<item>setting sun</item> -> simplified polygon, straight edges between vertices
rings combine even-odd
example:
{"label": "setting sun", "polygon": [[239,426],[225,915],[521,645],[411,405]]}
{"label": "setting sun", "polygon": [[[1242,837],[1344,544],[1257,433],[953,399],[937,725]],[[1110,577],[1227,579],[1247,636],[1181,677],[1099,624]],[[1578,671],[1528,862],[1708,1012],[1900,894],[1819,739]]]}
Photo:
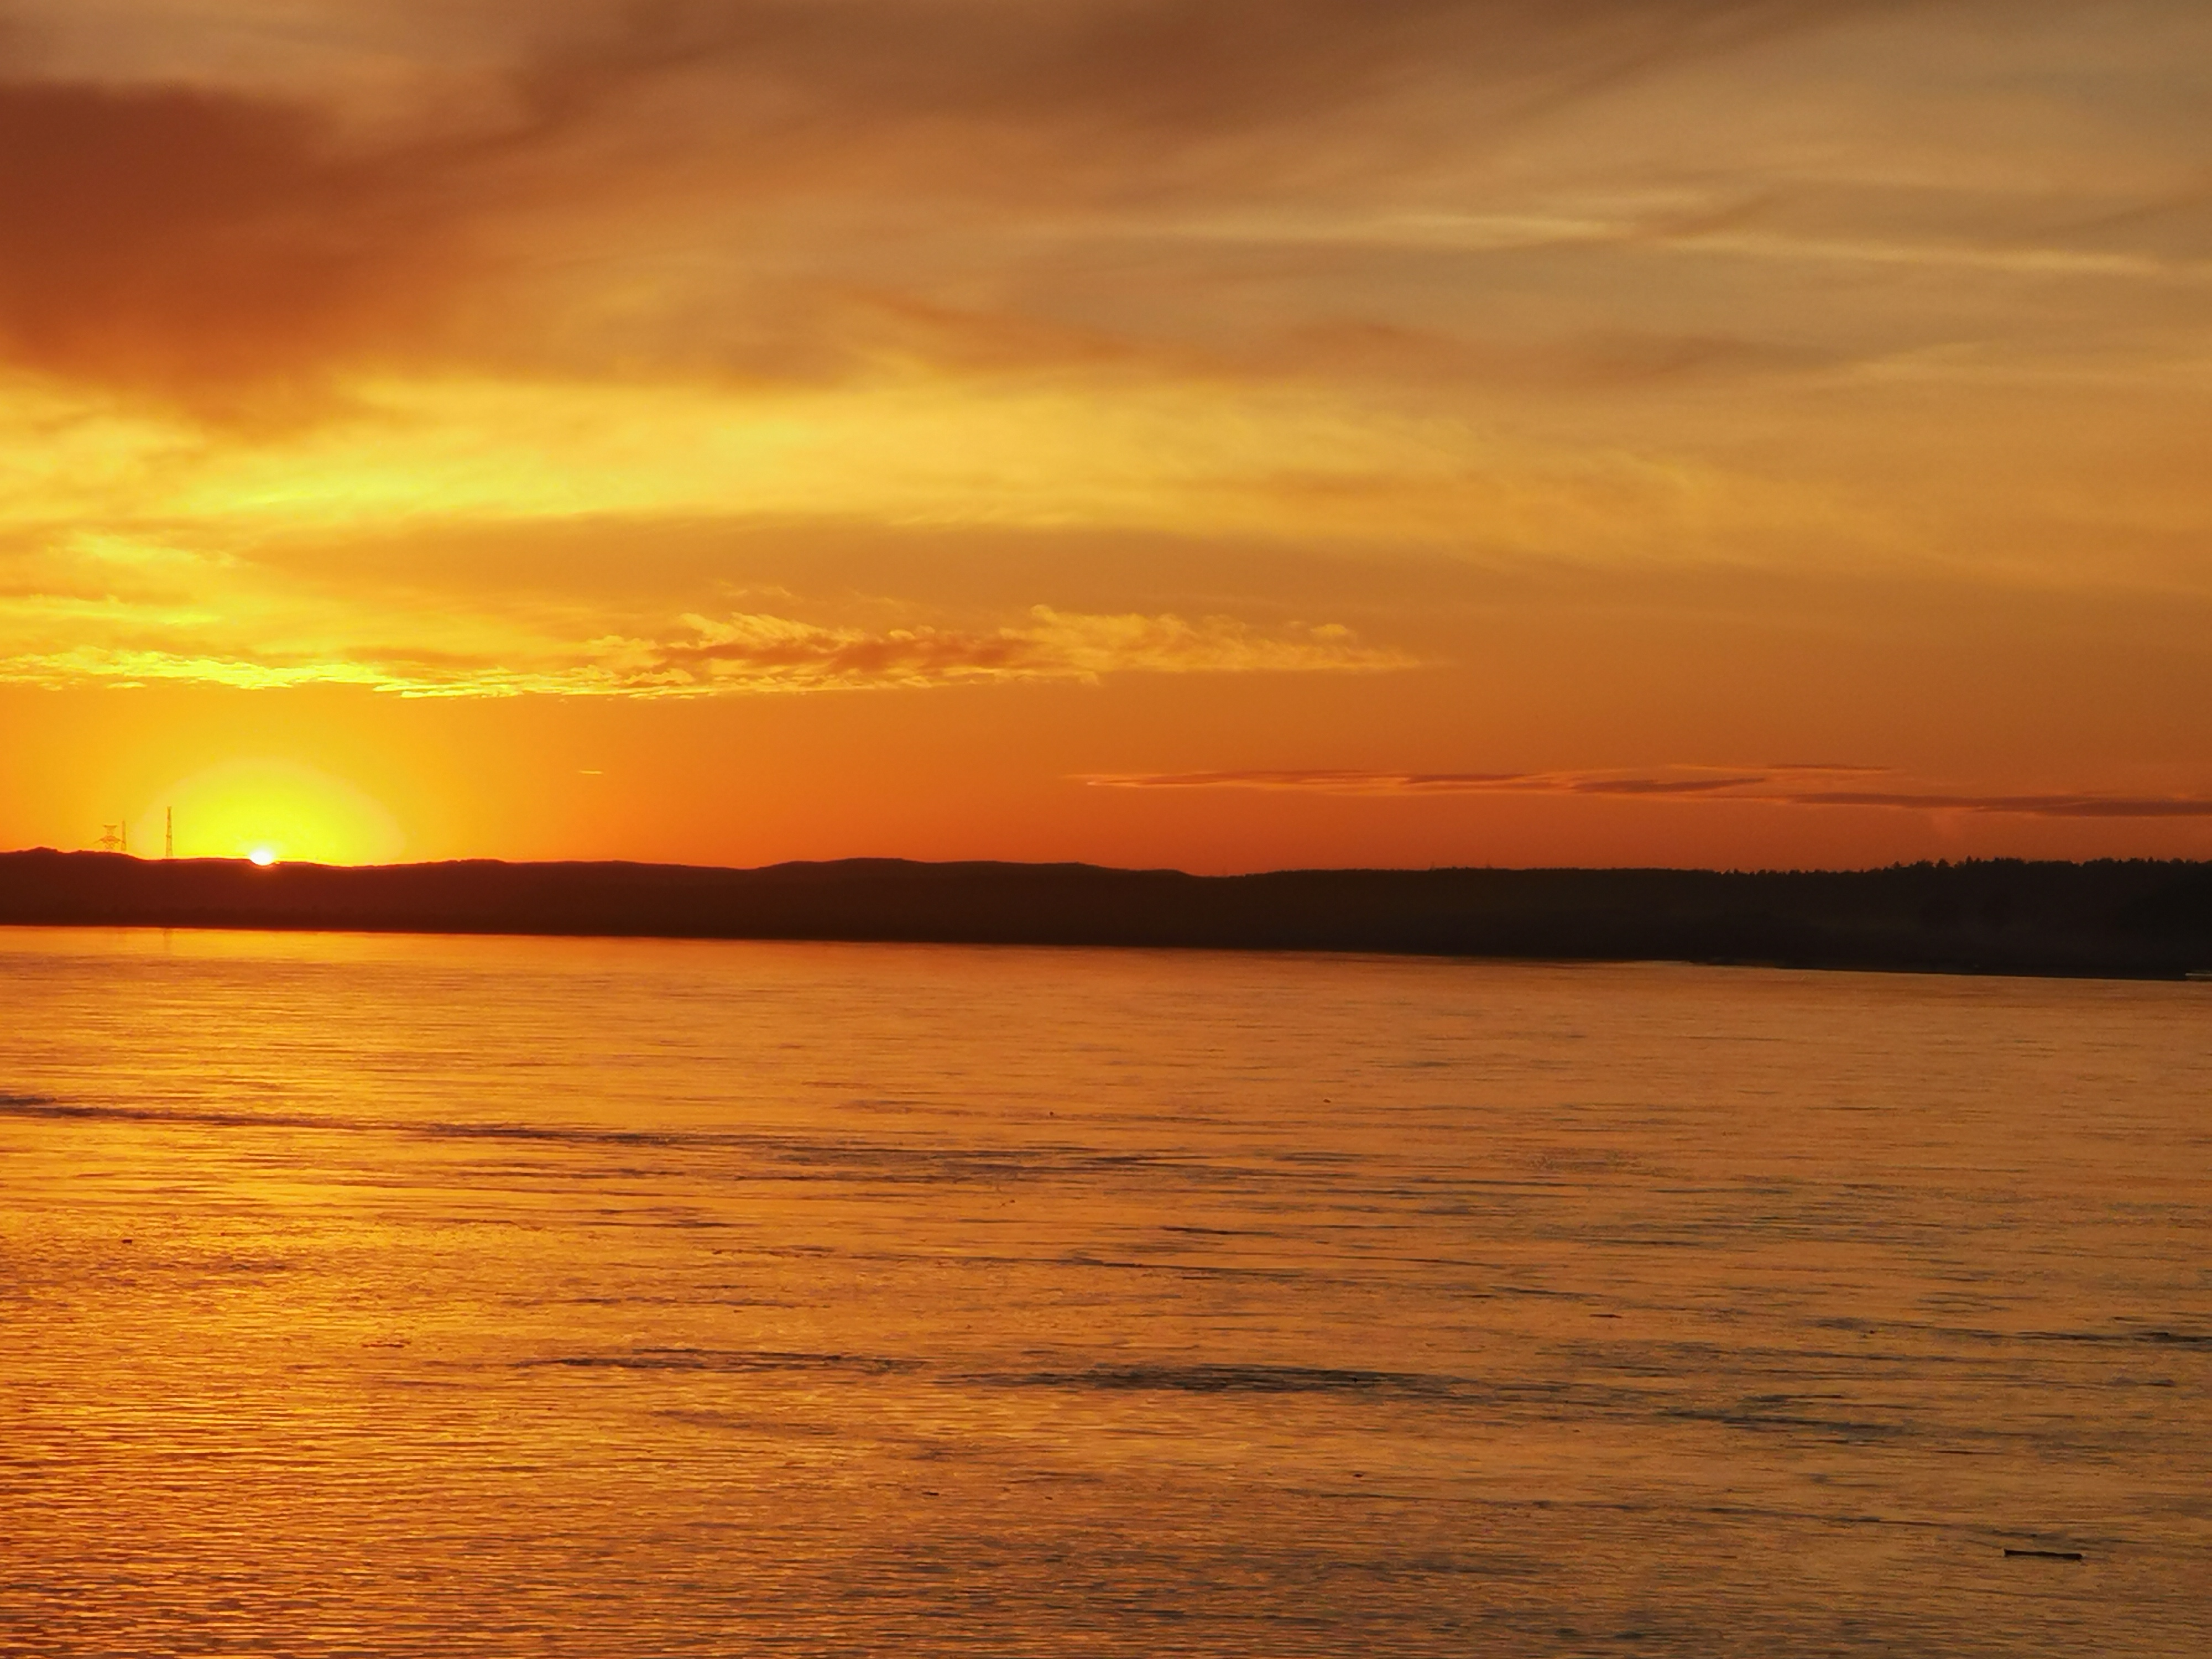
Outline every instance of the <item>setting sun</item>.
{"label": "setting sun", "polygon": [[0,1656],[257,1651],[326,1659],[568,1650],[618,1659],[723,1653],[1592,1654],[2210,1655],[2212,1109],[2212,0],[0,0]]}
{"label": "setting sun", "polygon": [[132,824],[134,842],[149,848],[161,845],[164,830],[173,820],[177,857],[245,858],[264,867],[281,860],[330,864],[381,863],[401,856],[407,836],[384,805],[345,780],[289,760],[255,759],[226,763],[193,775],[163,792]]}

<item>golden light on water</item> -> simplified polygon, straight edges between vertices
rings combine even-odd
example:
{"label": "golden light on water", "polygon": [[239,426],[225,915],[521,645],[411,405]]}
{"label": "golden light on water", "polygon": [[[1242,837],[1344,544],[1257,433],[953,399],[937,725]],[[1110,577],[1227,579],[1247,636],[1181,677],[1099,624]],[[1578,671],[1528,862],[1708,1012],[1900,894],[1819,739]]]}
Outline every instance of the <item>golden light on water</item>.
{"label": "golden light on water", "polygon": [[[2201,1349],[2212,1210],[2200,1145],[2212,1060],[2185,985],[1196,952],[0,927],[0,1258],[9,1266],[0,1610],[0,1651],[76,1659],[227,1649],[317,1659],[574,1651],[619,1659],[766,1650],[964,1659],[975,1652],[1437,1658],[1497,1647],[1526,1659],[1603,1652],[2056,1655],[2160,1659],[2203,1649],[2203,1492],[2212,1488],[2212,1370]],[[2088,1547],[2078,1564],[2002,1554]]]}
{"label": "golden light on water", "polygon": [[298,763],[271,758],[229,762],[185,778],[156,799],[132,826],[133,846],[148,853],[163,846],[164,833],[173,821],[175,855],[181,857],[243,858],[264,867],[281,861],[345,864],[386,863],[401,856],[407,842],[404,830],[387,808],[352,782]]}

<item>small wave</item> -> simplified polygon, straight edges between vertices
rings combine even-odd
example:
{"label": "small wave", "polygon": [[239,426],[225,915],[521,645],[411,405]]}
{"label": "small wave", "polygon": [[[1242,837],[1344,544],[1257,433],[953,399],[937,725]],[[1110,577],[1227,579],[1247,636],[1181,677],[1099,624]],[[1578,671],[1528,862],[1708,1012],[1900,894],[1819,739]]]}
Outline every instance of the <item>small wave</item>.
{"label": "small wave", "polygon": [[870,1376],[905,1374],[922,1369],[922,1361],[874,1355],[773,1351],[726,1351],[684,1348],[653,1348],[612,1353],[542,1357],[514,1362],[516,1369],[602,1369],[632,1371],[700,1372],[741,1374],[828,1371]]}
{"label": "small wave", "polygon": [[[1854,1319],[1826,1318],[1809,1322],[1815,1328],[1854,1331],[1865,1334],[1898,1334],[1917,1339],[1936,1339],[1994,1345],[2021,1343],[2105,1346],[2137,1345],[2212,1347],[2212,1333],[2148,1328],[2102,1330],[2050,1329],[2018,1331],[1989,1328],[1926,1324],[1915,1322],[1875,1322]],[[1940,1355],[1919,1355],[1921,1363],[1946,1363]]]}
{"label": "small wave", "polygon": [[58,1101],[49,1097],[0,1096],[0,1111],[17,1115],[63,1120],[145,1123],[173,1123],[194,1127],[257,1127],[286,1128],[356,1127],[310,1115],[227,1112],[208,1109],[191,1110],[90,1104]]}
{"label": "small wave", "polygon": [[1018,1146],[937,1146],[798,1134],[720,1130],[638,1129],[504,1121],[408,1121],[303,1112],[73,1103],[28,1096],[0,1097],[0,1114],[63,1120],[229,1129],[277,1129],[497,1145],[741,1154],[784,1179],[860,1179],[884,1184],[929,1186],[1137,1176],[1216,1185],[1280,1178],[1281,1171],[1170,1155],[1094,1149],[1065,1144]]}
{"label": "small wave", "polygon": [[[1188,1365],[1116,1365],[1017,1372],[945,1373],[937,1380],[953,1386],[1021,1389],[1063,1389],[1104,1392],[1164,1392],[1203,1395],[1325,1395],[1435,1399],[1459,1397],[1468,1387],[1461,1378],[1361,1369],[1262,1364],[1200,1364]],[[516,1370],[554,1369],[740,1375],[784,1373],[833,1373],[860,1377],[914,1375],[936,1369],[921,1359],[860,1353],[763,1350],[720,1350],[671,1347],[537,1357],[513,1362]]]}
{"label": "small wave", "polygon": [[1076,1370],[988,1374],[973,1380],[999,1386],[1214,1394],[1325,1394],[1368,1395],[1388,1395],[1432,1398],[1459,1395],[1462,1386],[1457,1380],[1441,1376],[1367,1370],[1282,1365],[1202,1364],[1199,1364],[1098,1366]]}
{"label": "small wave", "polygon": [[2155,1328],[2112,1332],[2081,1331],[2039,1331],[2021,1333],[2019,1340],[2103,1346],[2136,1344],[2212,1347],[2212,1334],[2183,1332]]}
{"label": "small wave", "polygon": [[1780,1431],[1790,1434],[1820,1434],[1847,1441],[1860,1442],[1896,1438],[1917,1432],[1910,1424],[1844,1419],[1782,1412],[1686,1408],[1660,1411],[1656,1415],[1670,1420],[1712,1423],[1731,1428],[1759,1431]]}

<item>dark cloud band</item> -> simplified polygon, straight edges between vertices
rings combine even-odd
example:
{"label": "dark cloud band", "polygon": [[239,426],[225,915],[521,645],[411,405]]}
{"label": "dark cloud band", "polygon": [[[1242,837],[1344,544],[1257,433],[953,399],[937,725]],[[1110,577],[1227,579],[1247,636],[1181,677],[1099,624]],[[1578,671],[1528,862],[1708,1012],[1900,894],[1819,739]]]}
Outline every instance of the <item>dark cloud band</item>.
{"label": "dark cloud band", "polygon": [[1344,770],[1231,770],[1170,774],[1097,775],[1082,780],[1093,786],[1130,789],[1253,789],[1397,798],[1484,795],[1612,797],[1718,800],[1799,808],[1859,808],[2063,818],[2212,818],[2212,799],[2194,796],[2132,796],[2090,793],[1984,793],[1958,791],[1804,787],[1810,777],[1863,775],[1880,769],[1804,766],[1759,770],[1691,769],[1647,775],[1603,773],[1400,773]]}

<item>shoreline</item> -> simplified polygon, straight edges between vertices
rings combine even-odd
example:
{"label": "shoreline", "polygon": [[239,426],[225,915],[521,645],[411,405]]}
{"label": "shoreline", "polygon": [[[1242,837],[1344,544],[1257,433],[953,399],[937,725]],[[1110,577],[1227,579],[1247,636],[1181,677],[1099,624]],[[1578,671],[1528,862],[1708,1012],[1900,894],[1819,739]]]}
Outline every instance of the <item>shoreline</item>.
{"label": "shoreline", "polygon": [[2183,981],[2212,973],[2212,864],[2144,860],[2077,864],[1996,860],[1850,872],[1730,872],[1673,870],[1315,870],[1214,877],[1087,866],[856,860],[740,869],[630,863],[508,863],[494,860],[372,866],[256,866],[232,860],[149,860],[114,853],[0,853],[0,925],[523,936],[791,940],[1300,951],[1564,962],[1661,961],[1796,969]]}

